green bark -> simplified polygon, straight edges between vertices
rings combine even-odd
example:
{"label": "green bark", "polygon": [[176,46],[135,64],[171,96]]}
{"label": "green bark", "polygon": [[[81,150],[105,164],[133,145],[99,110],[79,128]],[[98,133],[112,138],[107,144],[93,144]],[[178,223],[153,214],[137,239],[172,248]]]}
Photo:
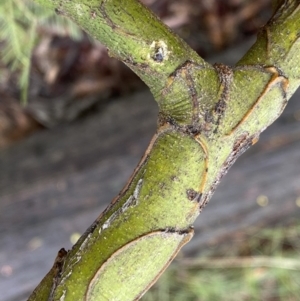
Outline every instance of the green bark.
{"label": "green bark", "polygon": [[136,72],[151,89],[160,108],[157,132],[140,163],[125,187],[112,203],[97,219],[68,253],[65,257],[58,256],[59,260],[32,294],[28,300],[58,300],[62,301],[79,300],[92,301],[101,300],[138,300],[160,275],[184,244],[190,240],[193,234],[192,224],[210,198],[217,184],[240,154],[257,141],[260,133],[278,117],[300,82],[300,1],[284,1],[267,25],[262,29],[255,44],[234,68],[219,64],[209,65],[166,27],[147,9],[136,0],[79,0],[73,1],[35,0],[41,4],[49,6],[72,19],[109,48],[110,54],[121,60]]}

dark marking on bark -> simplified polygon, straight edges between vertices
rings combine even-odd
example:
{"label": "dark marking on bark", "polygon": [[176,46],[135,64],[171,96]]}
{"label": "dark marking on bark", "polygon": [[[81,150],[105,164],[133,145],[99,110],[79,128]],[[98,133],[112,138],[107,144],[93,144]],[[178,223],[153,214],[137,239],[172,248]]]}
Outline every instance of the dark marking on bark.
{"label": "dark marking on bark", "polygon": [[155,54],[153,59],[157,62],[162,62],[164,58],[163,54],[159,52],[155,53]]}
{"label": "dark marking on bark", "polygon": [[53,268],[55,269],[55,277],[60,279],[63,268],[64,261],[66,256],[68,252],[63,248],[61,248],[58,252],[57,256],[55,260]]}
{"label": "dark marking on bark", "polygon": [[200,204],[202,199],[202,193],[199,193],[196,198],[195,201],[198,201],[196,202]]}
{"label": "dark marking on bark", "polygon": [[157,63],[161,63],[166,60],[168,59],[168,47],[166,43],[162,40],[157,40],[159,41],[153,41],[150,46],[150,50],[149,57],[150,58],[155,62]]}
{"label": "dark marking on bark", "polygon": [[95,19],[97,15],[95,11],[91,11],[90,15],[92,19]]}
{"label": "dark marking on bark", "polygon": [[190,124],[183,126],[178,124],[175,119],[170,116],[165,114],[161,112],[159,112],[158,119],[158,127],[162,127],[166,125],[168,125],[176,131],[190,136],[194,138],[200,134],[201,134],[202,130],[203,130],[201,124],[195,124],[197,125],[191,124]]}
{"label": "dark marking on bark", "polygon": [[193,63],[189,60],[186,60],[186,61],[175,69],[169,76],[171,78],[173,77],[174,78],[178,77],[178,75],[180,72],[188,67],[188,65],[192,64]]}
{"label": "dark marking on bark", "polygon": [[232,68],[226,65],[217,63],[213,65],[218,74],[220,82],[220,91],[221,93],[220,98],[216,104],[214,108],[214,112],[217,116],[217,120],[215,122],[217,126],[214,132],[215,133],[217,132],[220,121],[223,116],[227,106],[227,102],[229,97],[229,89],[232,82],[233,76],[233,72]]}
{"label": "dark marking on bark", "polygon": [[175,175],[173,175],[169,178],[171,178],[171,181],[175,182],[179,180],[177,176]]}
{"label": "dark marking on bark", "polygon": [[213,117],[210,111],[208,110],[206,110],[204,114],[204,119],[206,123],[212,123],[213,121]]}
{"label": "dark marking on bark", "polygon": [[167,117],[164,113],[160,112],[158,114],[157,124],[159,128],[160,127],[164,126],[167,122]]}
{"label": "dark marking on bark", "polygon": [[197,201],[195,202],[200,203],[202,195],[202,193],[199,193],[192,189],[187,189],[186,192],[187,196],[190,201]]}
{"label": "dark marking on bark", "polygon": [[65,13],[62,9],[58,8],[54,8],[56,9],[54,10],[57,15],[59,15],[64,16],[65,14]]}
{"label": "dark marking on bark", "polygon": [[183,126],[179,125],[174,118],[161,112],[160,112],[158,116],[158,126],[161,127],[162,127],[167,124],[170,125],[173,129],[177,131],[188,135],[192,137],[194,137],[198,135],[202,132],[202,128],[200,124],[195,124],[197,125],[191,124]]}
{"label": "dark marking on bark", "polygon": [[159,231],[169,233],[177,233],[181,235],[188,234],[192,231],[193,231],[194,227],[192,226],[191,226],[186,229],[179,230],[175,228],[170,227],[165,229],[157,230]]}
{"label": "dark marking on bark", "polygon": [[191,201],[193,201],[196,197],[197,196],[197,192],[195,190],[191,189],[187,189],[186,191],[188,199]]}
{"label": "dark marking on bark", "polygon": [[175,119],[170,116],[165,114],[161,112],[159,112],[158,119],[158,124],[159,126],[163,126],[167,124],[168,124],[175,128],[176,129],[180,128],[180,127],[175,120]]}
{"label": "dark marking on bark", "polygon": [[159,182],[159,189],[161,189],[165,188],[166,185],[165,182],[161,182],[160,184]]}
{"label": "dark marking on bark", "polygon": [[[207,193],[202,195],[201,202],[199,202],[199,212],[201,213],[204,208],[207,204],[211,198],[211,197],[215,190],[215,189],[216,188],[212,189]],[[214,182],[212,186],[216,187],[217,186]]]}
{"label": "dark marking on bark", "polygon": [[93,223],[89,229],[89,233],[93,233],[96,228],[97,228],[98,224],[99,223],[94,222],[96,223]]}
{"label": "dark marking on bark", "polygon": [[154,55],[152,57],[155,62],[161,63],[164,59],[165,56],[164,51],[162,47],[158,47],[160,48],[155,49]]}
{"label": "dark marking on bark", "polygon": [[115,29],[117,27],[112,21],[109,17],[106,12],[106,10],[104,6],[105,6],[105,1],[103,1],[100,6],[99,9],[104,18],[109,26],[113,29]]}
{"label": "dark marking on bark", "polygon": [[199,202],[199,212],[203,212],[202,211],[205,207],[209,201],[212,195],[212,192],[210,195],[209,193],[207,194],[202,196],[201,202]]}
{"label": "dark marking on bark", "polygon": [[220,82],[224,87],[223,92],[224,96],[227,96],[229,89],[230,84],[232,83],[233,75],[233,71],[231,67],[223,64],[217,63],[215,65],[214,63],[214,68],[215,68],[218,74]]}
{"label": "dark marking on bark", "polygon": [[226,106],[226,101],[224,99],[220,99],[216,105],[215,106],[214,111],[219,115],[219,119],[221,116],[225,112]]}
{"label": "dark marking on bark", "polygon": [[[134,61],[132,57],[127,57],[129,58],[119,58],[121,60],[130,68],[134,70],[135,70],[136,73],[140,72],[141,74],[141,71],[147,72],[147,69],[149,69],[149,66],[145,63],[138,63],[135,61]],[[118,58],[115,54],[112,55],[116,58]]]}
{"label": "dark marking on bark", "polygon": [[197,124],[198,125],[187,125],[185,128],[186,133],[191,134],[189,135],[195,136],[200,134],[202,129],[201,130],[201,125]]}
{"label": "dark marking on bark", "polygon": [[64,262],[68,252],[63,248],[61,248],[58,252],[57,256],[55,259],[54,264],[52,268],[53,274],[53,282],[49,296],[47,301],[51,301],[53,300],[53,296],[56,288],[60,282],[63,269]]}
{"label": "dark marking on bark", "polygon": [[[100,6],[99,9],[100,13],[104,18],[106,21],[108,26],[109,26],[114,30],[123,33],[124,35],[131,36],[132,39],[134,37],[134,35],[127,31],[126,31],[120,26],[114,23],[110,17],[106,12],[106,10],[105,5],[107,1],[103,1]],[[117,10],[113,8],[113,12],[116,16],[117,15],[119,14],[118,10]],[[123,11],[133,19],[134,22],[134,19],[128,12],[123,9]],[[135,38],[138,39],[138,37]]]}
{"label": "dark marking on bark", "polygon": [[205,110],[204,113],[203,117],[204,121],[201,126],[201,131],[204,132],[211,132],[214,122],[214,117],[212,113],[212,110]]}

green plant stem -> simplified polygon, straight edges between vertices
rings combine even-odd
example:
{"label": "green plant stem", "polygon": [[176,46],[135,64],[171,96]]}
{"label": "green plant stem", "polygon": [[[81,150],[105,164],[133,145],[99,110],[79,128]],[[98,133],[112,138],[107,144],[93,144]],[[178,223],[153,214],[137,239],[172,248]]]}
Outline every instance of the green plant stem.
{"label": "green plant stem", "polygon": [[30,297],[29,301],[38,300],[72,301],[77,300],[93,301],[104,300],[138,300],[156,280],[184,244],[190,240],[193,234],[192,224],[209,200],[221,178],[240,155],[258,139],[260,133],[280,115],[288,100],[298,86],[300,77],[300,1],[285,1],[268,24],[262,30],[256,43],[234,69],[221,64],[212,66],[206,63],[180,39],[171,33],[150,11],[134,0],[79,1],[37,0],[41,4],[48,5],[60,13],[70,17],[92,35],[108,46],[111,54],[125,62],[148,84],[154,94],[160,109],[158,129],[141,161],[121,193],[91,226],[63,259],[59,255],[59,260]]}
{"label": "green plant stem", "polygon": [[[46,0],[37,0],[36,2],[48,6],[59,13],[68,17],[78,24],[93,37],[101,42],[108,47],[110,55],[122,61],[126,64],[154,91],[159,91],[165,86],[170,74],[180,66],[188,59],[204,67],[209,65],[202,59],[180,38],[176,35],[165,25],[147,8],[138,1],[134,0],[120,0],[116,1],[106,0],[78,0],[72,1]],[[163,57],[163,64],[154,57],[160,58],[160,50]]]}

